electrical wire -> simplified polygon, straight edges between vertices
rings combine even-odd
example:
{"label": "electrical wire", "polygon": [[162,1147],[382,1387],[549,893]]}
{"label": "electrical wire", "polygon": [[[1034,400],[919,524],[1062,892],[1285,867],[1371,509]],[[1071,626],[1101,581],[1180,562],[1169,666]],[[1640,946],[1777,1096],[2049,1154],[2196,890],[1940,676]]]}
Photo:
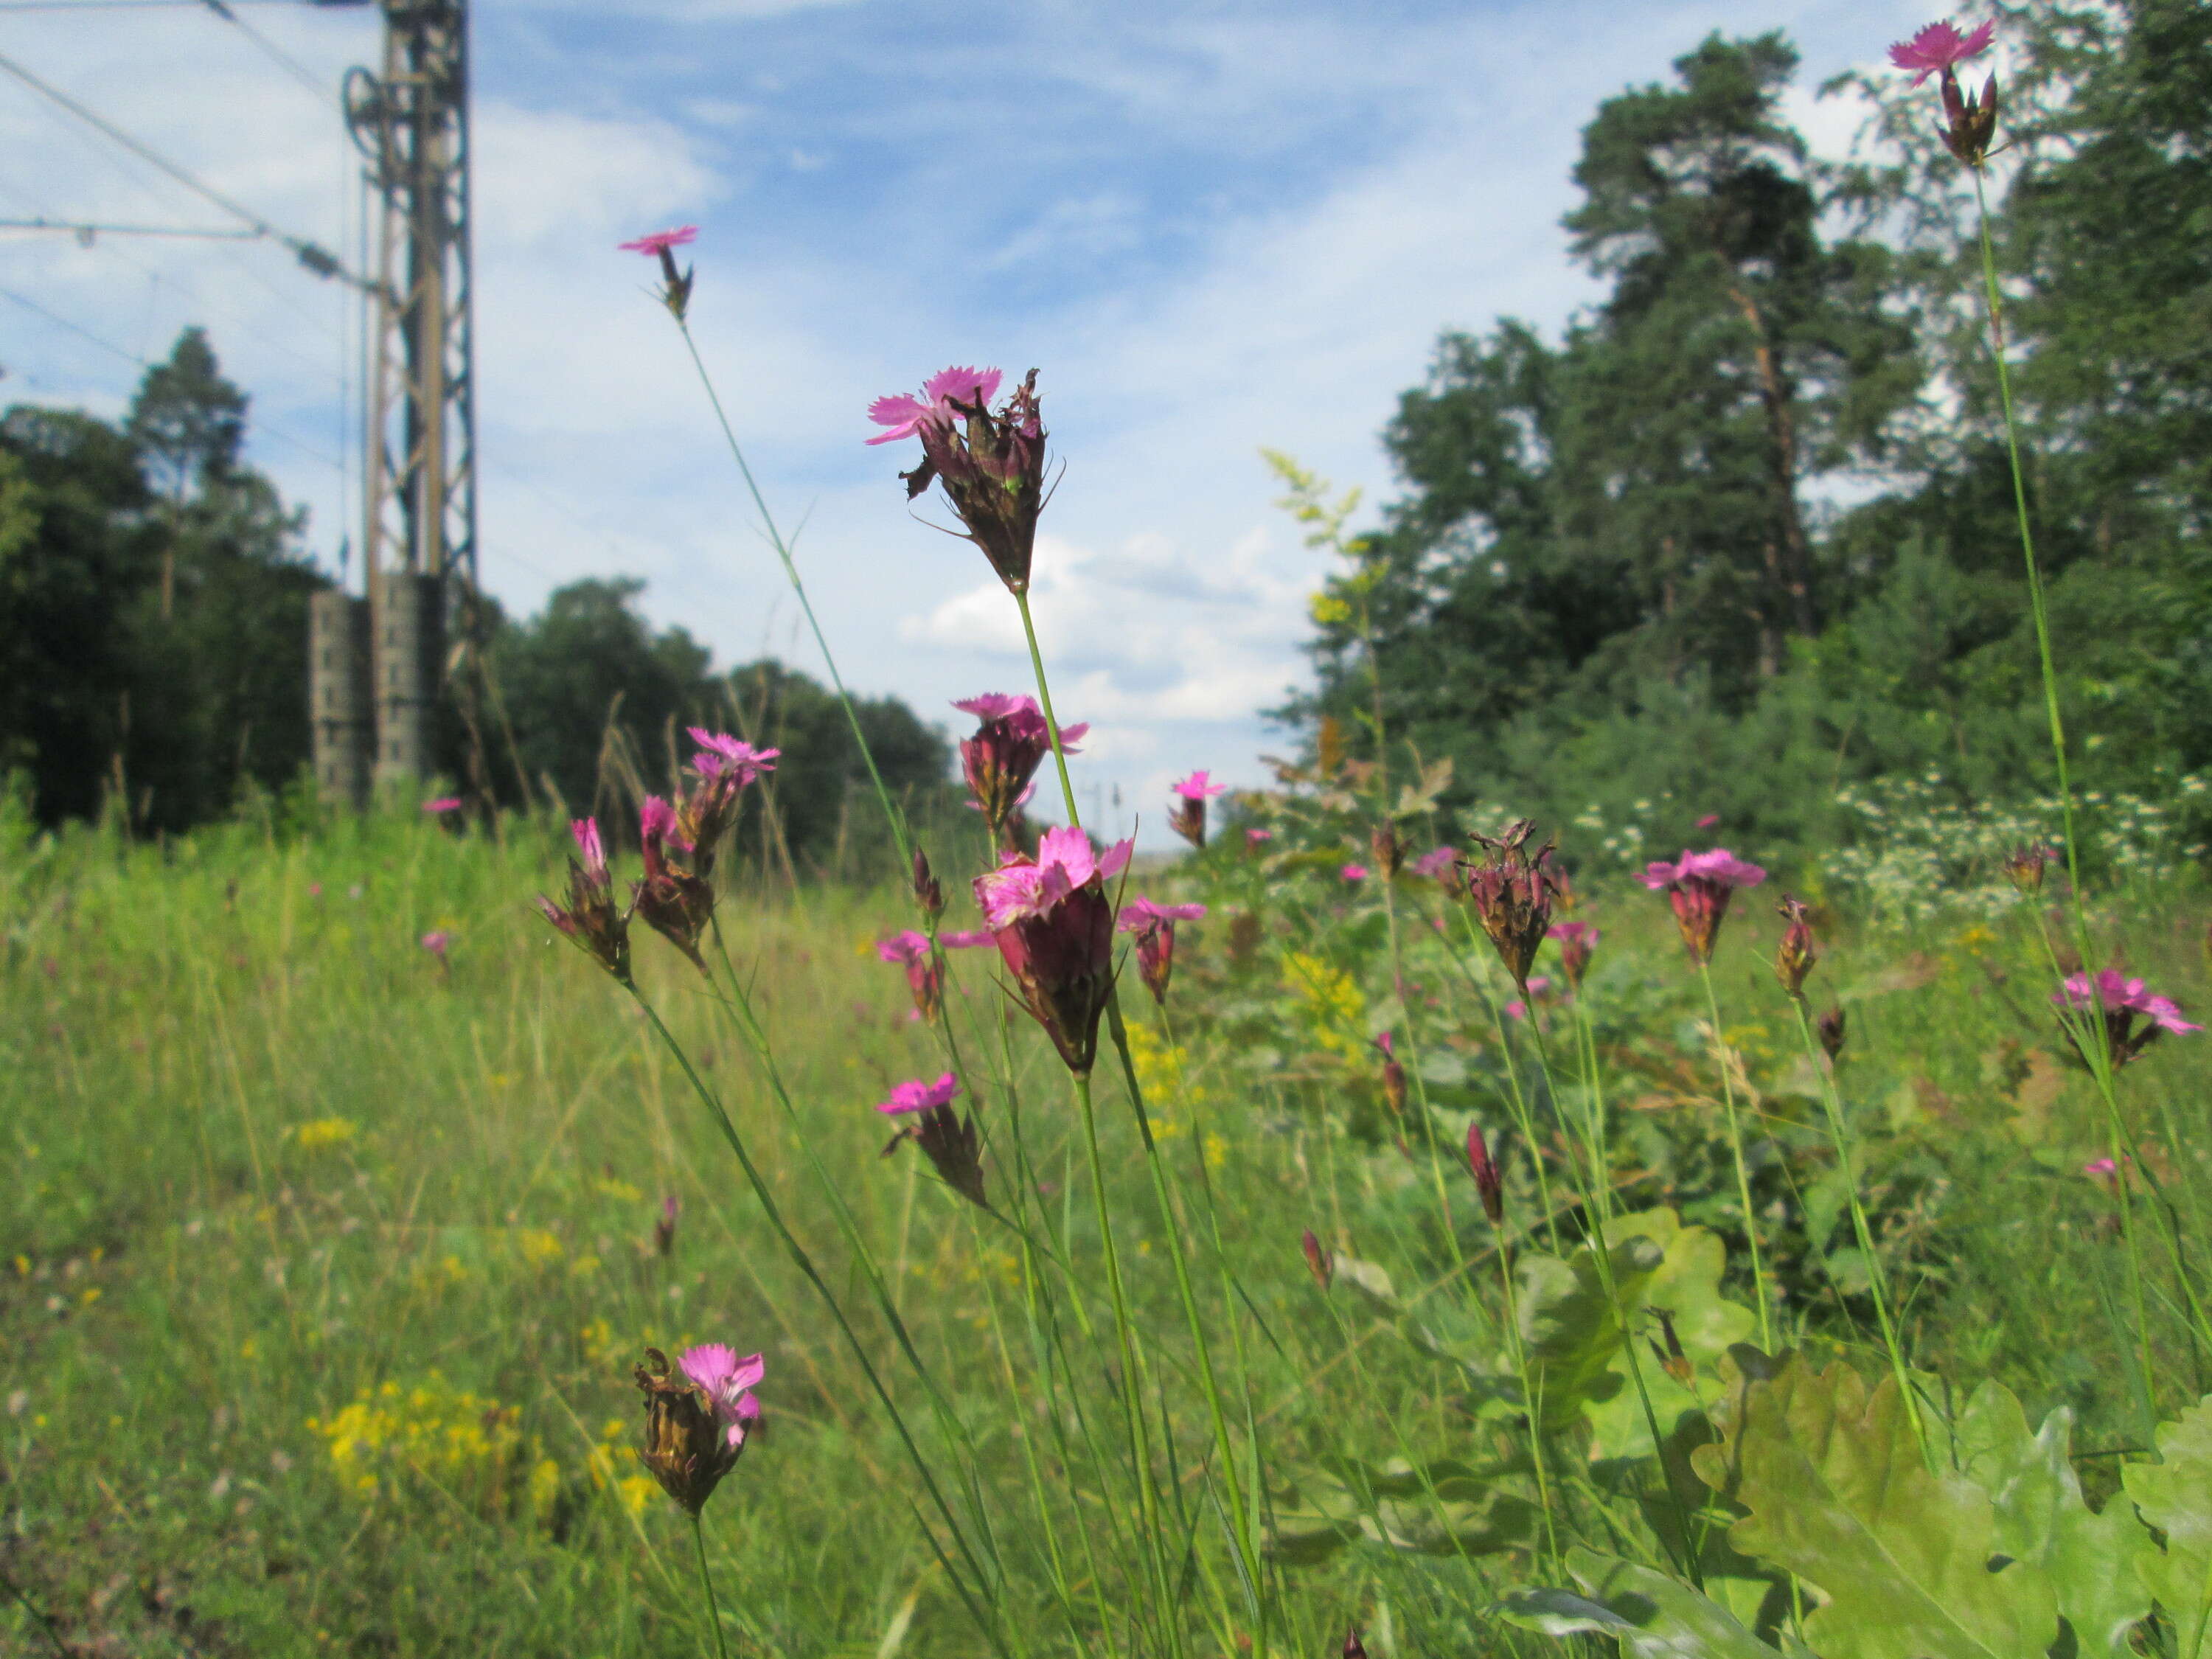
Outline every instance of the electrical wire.
{"label": "electrical wire", "polygon": [[237,28],[263,52],[324,103],[343,112],[335,90],[319,76],[287,52],[236,13],[229,0],[202,0],[207,9]]}
{"label": "electrical wire", "polygon": [[[9,301],[106,352],[128,362],[143,370],[155,367],[149,360],[56,313],[31,298],[0,286],[0,299]],[[254,418],[249,410],[244,419],[247,428],[259,434],[282,440],[319,462],[343,473],[343,463],[311,443],[279,427]]]}
{"label": "electrical wire", "polygon": [[98,235],[122,235],[222,240],[258,240],[258,233],[251,230],[182,227],[149,226],[100,222],[81,222],[49,219],[42,216],[26,219],[0,218],[0,230],[38,231],[73,233],[82,246],[90,246]]}
{"label": "electrical wire", "polygon": [[337,258],[311,241],[279,231],[253,211],[217,191],[4,55],[0,55],[0,70],[57,104],[179,184],[245,222],[261,236],[275,240],[289,249],[303,266],[319,276],[342,279],[356,286],[374,288],[374,283],[347,269]]}

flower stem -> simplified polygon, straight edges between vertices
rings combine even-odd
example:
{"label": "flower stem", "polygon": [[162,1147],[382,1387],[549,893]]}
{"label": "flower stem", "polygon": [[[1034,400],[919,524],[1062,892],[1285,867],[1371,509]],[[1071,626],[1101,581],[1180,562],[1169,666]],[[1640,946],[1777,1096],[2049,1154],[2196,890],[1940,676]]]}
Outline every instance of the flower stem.
{"label": "flower stem", "polygon": [[907,826],[878,768],[872,751],[858,717],[857,708],[841,676],[790,550],[777,526],[742,450],[686,320],[680,316],[675,320],[728,447],[759,515],[768,540],[777,556],[804,615],[848,720],[856,744],[890,824],[902,861],[911,860],[912,846]]}
{"label": "flower stem", "polygon": [[1717,1062],[1721,1074],[1726,1122],[1740,1205],[1752,1266],[1762,1350],[1770,1354],[1774,1353],[1770,1296],[1744,1158],[1737,1103],[1709,963],[1700,960],[1698,969],[1706,999]]}
{"label": "flower stem", "polygon": [[1889,1307],[1885,1272],[1877,1254],[1859,1190],[1842,1114],[1841,1103],[1833,1073],[1819,1048],[1802,994],[1790,998],[1807,1058],[1821,1077],[1821,1101],[1832,1146],[1844,1182],[1856,1243],[1868,1269],[1869,1288],[1893,1374],[1924,1459],[1929,1449],[1917,1398],[1903,1358],[1901,1345]]}
{"label": "flower stem", "polygon": [[702,1516],[695,1510],[691,1516],[701,1583],[708,1605],[709,1623],[713,1631],[717,1659],[729,1659],[704,1544]]}

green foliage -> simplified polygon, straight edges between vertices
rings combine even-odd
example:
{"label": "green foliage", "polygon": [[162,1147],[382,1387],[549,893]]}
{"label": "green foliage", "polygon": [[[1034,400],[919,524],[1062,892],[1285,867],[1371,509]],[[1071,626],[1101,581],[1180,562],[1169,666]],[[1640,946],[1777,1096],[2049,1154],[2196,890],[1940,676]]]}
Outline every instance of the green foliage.
{"label": "green foliage", "polygon": [[2147,1537],[2138,1537],[2134,1553],[2135,1569],[2172,1624],[2175,1653],[2192,1658],[2203,1653],[2212,1629],[2212,1398],[2185,1410],[2177,1422],[2160,1425],[2156,1437],[2159,1463],[2127,1465],[2122,1475],[2125,1493],[2139,1508],[2144,1521],[2164,1534],[2163,1547]]}
{"label": "green foliage", "polygon": [[[1668,854],[1707,816],[1774,857],[1829,848],[1860,830],[1836,789],[1938,769],[1960,804],[2047,793],[2051,782],[2008,464],[1989,364],[1972,189],[1932,134],[1934,93],[1890,73],[1858,82],[1876,101],[1886,159],[1839,168],[1810,162],[1778,100],[1796,64],[1786,40],[1711,38],[1676,61],[1674,77],[1607,99],[1585,130],[1568,234],[1604,294],[1554,342],[1514,319],[1440,338],[1425,384],[1405,393],[1384,439],[1403,488],[1374,535],[1334,532],[1357,561],[1360,604],[1334,580],[1315,610],[1318,690],[1282,712],[1370,730],[1364,757],[1455,759],[1455,806],[1481,799],[1564,824],[1587,814],[1616,824],[1640,803],[1672,797],[1650,829]],[[2153,798],[2212,761],[2212,471],[2205,464],[2212,401],[2202,356],[2212,111],[2212,20],[2191,0],[2133,0],[2106,9],[2036,0],[2005,9],[2007,172],[1993,211],[2028,454],[2027,487],[2081,777]]]}
{"label": "green foliage", "polygon": [[1717,1416],[1721,1439],[1692,1455],[1698,1474],[1749,1513],[1730,1530],[1735,1547],[1794,1573],[1828,1598],[1804,1620],[1807,1643],[1825,1659],[2039,1659],[2058,1635],[2058,1611],[2050,1577],[2035,1563],[2015,1559],[1994,1567],[2000,1533],[1990,1494],[1961,1474],[1929,1472],[1894,1379],[1886,1377],[1870,1394],[1856,1373],[1840,1363],[1818,1372],[1801,1357],[1787,1356],[1778,1364],[1744,1349],[1739,1373]]}
{"label": "green foliage", "polygon": [[1499,1616],[1516,1626],[1556,1637],[1584,1634],[1612,1637],[1632,1659],[1776,1659],[1776,1651],[1743,1626],[1731,1613],[1698,1592],[1653,1569],[1577,1546],[1566,1552],[1565,1564],[1583,1593],[1551,1589],[1519,1590],[1503,1600]]}

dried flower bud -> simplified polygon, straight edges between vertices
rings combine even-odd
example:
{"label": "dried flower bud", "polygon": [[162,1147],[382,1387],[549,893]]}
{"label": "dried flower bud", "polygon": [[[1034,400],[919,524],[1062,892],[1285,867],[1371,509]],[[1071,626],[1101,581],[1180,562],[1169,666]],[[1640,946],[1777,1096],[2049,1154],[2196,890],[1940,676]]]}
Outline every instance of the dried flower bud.
{"label": "dried flower bud", "polygon": [[1503,1225],[1502,1177],[1479,1125],[1471,1124],[1467,1135],[1467,1158],[1485,1213],[1494,1227]]}
{"label": "dried flower bud", "polygon": [[1844,1046],[1846,1036],[1846,1012],[1840,1005],[1836,1005],[1820,1016],[1815,1022],[1816,1033],[1821,1047],[1832,1063],[1838,1060]]}
{"label": "dried flower bud", "polygon": [[918,907],[927,919],[933,921],[941,915],[945,906],[942,886],[934,876],[926,853],[918,844],[912,852],[912,890]]}
{"label": "dried flower bud", "polygon": [[1395,878],[1405,862],[1406,848],[1395,823],[1386,819],[1370,831],[1370,848],[1379,872],[1386,881]]}
{"label": "dried flower bud", "polygon": [[1669,1310],[1648,1306],[1644,1311],[1659,1322],[1662,1336],[1651,1342],[1654,1353],[1668,1375],[1685,1388],[1692,1386],[1693,1373],[1692,1364],[1682,1346]]}
{"label": "dried flower bud", "polygon": [[1521,820],[1509,828],[1501,838],[1474,837],[1486,850],[1482,863],[1465,867],[1468,892],[1482,926],[1517,988],[1527,995],[1528,977],[1539,945],[1547,933],[1553,879],[1546,865],[1553,844],[1548,840],[1531,855],[1526,848],[1535,828],[1532,820]]}
{"label": "dried flower bud", "polygon": [[1814,933],[1810,923],[1808,906],[1794,896],[1785,895],[1777,910],[1789,921],[1778,946],[1774,969],[1786,993],[1793,998],[1802,997],[1802,988],[1816,961]]}
{"label": "dried flower bud", "polygon": [[1302,1232],[1301,1247],[1310,1273],[1324,1292],[1330,1289],[1334,1275],[1334,1261],[1313,1231],[1308,1228]]}
{"label": "dried flower bud", "polygon": [[1382,1080],[1385,1103],[1394,1115],[1402,1117],[1405,1114],[1407,1095],[1407,1080],[1403,1066],[1395,1055],[1395,1038],[1393,1033],[1386,1032],[1374,1040],[1373,1045],[1383,1054]]}
{"label": "dried flower bud", "polygon": [[654,1222],[654,1243],[657,1255],[666,1259],[672,1254],[680,1209],[680,1200],[672,1193],[664,1198],[660,1213]]}
{"label": "dried flower bud", "polygon": [[2055,855],[2052,849],[2044,845],[2018,847],[2005,857],[2002,866],[2008,878],[2020,893],[2029,896],[2039,894],[2044,885],[2047,867]]}

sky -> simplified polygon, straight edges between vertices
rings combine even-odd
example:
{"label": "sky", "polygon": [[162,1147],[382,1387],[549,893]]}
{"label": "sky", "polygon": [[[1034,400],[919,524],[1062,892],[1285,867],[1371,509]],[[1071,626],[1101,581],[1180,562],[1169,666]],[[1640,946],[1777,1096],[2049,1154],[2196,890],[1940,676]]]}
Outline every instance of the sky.
{"label": "sky", "polygon": [[[728,665],[769,653],[821,672],[669,318],[653,303],[652,264],[613,246],[644,231],[696,222],[694,332],[772,509],[789,534],[838,665],[856,692],[897,694],[954,732],[954,697],[1031,687],[1013,604],[939,502],[908,503],[896,475],[919,446],[866,447],[866,405],[953,363],[1036,369],[1060,478],[1043,522],[1032,597],[1060,718],[1095,728],[1075,770],[1086,818],[1158,843],[1168,782],[1194,769],[1253,785],[1296,739],[1264,717],[1308,678],[1306,605],[1330,563],[1281,512],[1260,447],[1283,449],[1378,511],[1395,489],[1379,434],[1445,329],[1484,330],[1509,314],[1553,332],[1596,292],[1568,260],[1561,229],[1581,129],[1603,97],[1656,79],[1707,33],[1786,30],[1806,60],[1789,107],[1821,153],[1845,151],[1859,112],[1811,90],[1930,19],[1923,0],[1226,0],[1079,5],[1043,0],[478,0],[472,16],[481,579],[514,615],[579,577],[636,575],[650,618],[690,629]],[[268,243],[0,230],[0,397],[120,413],[144,366],[197,322],[254,404],[248,456],[309,511],[308,548],[329,568],[359,516],[359,302]],[[374,8],[234,0],[232,22],[204,5],[0,0],[0,64],[27,70],[276,226],[367,266],[363,191],[336,103],[341,76],[379,51]],[[216,228],[236,223],[8,74],[0,73],[0,217]]]}

